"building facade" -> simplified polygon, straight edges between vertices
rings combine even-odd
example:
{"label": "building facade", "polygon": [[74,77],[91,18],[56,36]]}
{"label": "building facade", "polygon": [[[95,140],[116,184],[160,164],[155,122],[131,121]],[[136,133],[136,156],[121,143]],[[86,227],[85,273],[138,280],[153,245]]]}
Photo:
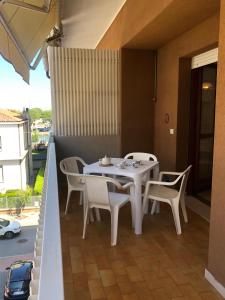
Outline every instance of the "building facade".
{"label": "building facade", "polygon": [[1,109],[0,114],[0,192],[3,193],[8,190],[16,189],[20,189],[25,190],[27,185],[30,181],[32,174],[32,163],[31,150],[30,125],[29,120],[26,114],[20,115],[13,113],[9,111],[2,111]]}

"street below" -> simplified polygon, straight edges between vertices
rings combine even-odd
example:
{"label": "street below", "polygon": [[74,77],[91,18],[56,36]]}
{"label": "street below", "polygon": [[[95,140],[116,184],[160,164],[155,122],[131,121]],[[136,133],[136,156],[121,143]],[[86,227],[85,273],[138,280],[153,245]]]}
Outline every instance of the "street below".
{"label": "street below", "polygon": [[36,233],[37,225],[32,226],[23,226],[20,234],[12,239],[8,239],[0,238],[0,300],[3,300],[4,288],[7,276],[7,271],[4,269],[12,263],[19,260],[33,260],[34,245]]}

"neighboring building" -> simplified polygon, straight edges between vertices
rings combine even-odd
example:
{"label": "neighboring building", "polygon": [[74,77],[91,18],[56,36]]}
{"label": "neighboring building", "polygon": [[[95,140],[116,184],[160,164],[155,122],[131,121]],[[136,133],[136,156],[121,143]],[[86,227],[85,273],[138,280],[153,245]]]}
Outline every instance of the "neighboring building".
{"label": "neighboring building", "polygon": [[0,192],[2,193],[10,189],[26,189],[26,185],[29,184],[32,174],[32,160],[31,145],[30,128],[30,124],[28,115],[26,111],[21,115],[17,113],[6,110],[0,110]]}

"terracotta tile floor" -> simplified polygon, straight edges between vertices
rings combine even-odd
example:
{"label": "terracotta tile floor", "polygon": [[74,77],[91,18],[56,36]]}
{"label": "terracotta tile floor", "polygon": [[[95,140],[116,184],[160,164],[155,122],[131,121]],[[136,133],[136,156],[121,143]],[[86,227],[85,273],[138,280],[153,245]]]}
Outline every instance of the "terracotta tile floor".
{"label": "terracotta tile floor", "polygon": [[167,206],[162,206],[160,214],[153,216],[145,215],[143,225],[143,235],[136,236],[131,227],[130,206],[128,205],[120,210],[118,236],[118,246],[110,247],[110,215],[106,212],[101,213],[102,221],[88,224],[86,240],[82,240],[82,207],[78,205],[78,197],[74,193],[67,217],[64,214],[66,190],[61,196],[61,227],[64,275],[65,300],[87,300],[92,299],[107,300],[134,300],[138,299],[145,300],[207,300],[222,299],[216,291],[204,278],[204,272],[207,262],[209,224],[200,217],[189,211],[189,224],[182,223],[183,234],[177,237],[171,213]]}

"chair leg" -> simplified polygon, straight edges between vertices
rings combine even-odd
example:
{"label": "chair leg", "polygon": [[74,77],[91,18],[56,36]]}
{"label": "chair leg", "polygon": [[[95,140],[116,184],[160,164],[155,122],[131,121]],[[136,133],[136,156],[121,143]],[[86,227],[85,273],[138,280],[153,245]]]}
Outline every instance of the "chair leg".
{"label": "chair leg", "polygon": [[143,205],[143,214],[148,214],[149,208],[149,201],[146,201],[145,206],[145,208]]}
{"label": "chair leg", "polygon": [[143,202],[143,210],[142,208],[143,212],[143,215],[147,213],[149,204],[149,199],[146,197],[144,197]]}
{"label": "chair leg", "polygon": [[79,205],[82,205],[83,203],[83,193],[84,192],[80,191],[80,196]]}
{"label": "chair leg", "polygon": [[69,190],[68,189],[67,200],[66,205],[65,214],[67,214],[69,204],[71,192],[73,191]]}
{"label": "chair leg", "polygon": [[171,204],[172,211],[174,219],[177,235],[180,235],[181,233],[181,226],[180,222],[179,209],[179,202],[177,201],[172,201]]}
{"label": "chair leg", "polygon": [[183,197],[182,196],[180,200],[181,206],[181,207],[184,219],[185,222],[188,223],[188,219],[187,214],[185,203],[185,198]]}
{"label": "chair leg", "polygon": [[160,212],[160,201],[157,201],[156,209],[156,213],[159,214]]}
{"label": "chair leg", "polygon": [[94,218],[92,209],[90,209],[90,222],[94,222]]}
{"label": "chair leg", "polygon": [[83,231],[83,235],[82,238],[84,239],[86,235],[87,220],[88,220],[89,207],[87,205],[86,208],[84,219]]}
{"label": "chair leg", "polygon": [[117,239],[118,223],[118,211],[119,213],[118,207],[114,207],[111,211],[111,246],[115,246],[117,243]]}
{"label": "chair leg", "polygon": [[151,211],[151,215],[152,215],[156,212],[157,206],[157,202],[159,201],[154,200],[152,206]]}
{"label": "chair leg", "polygon": [[135,228],[135,212],[136,212],[135,208],[134,197],[135,191],[133,186],[131,186],[130,191],[130,199],[131,207],[132,223],[132,228]]}
{"label": "chair leg", "polygon": [[97,221],[99,221],[100,223],[101,219],[99,208],[95,208],[95,212]]}

